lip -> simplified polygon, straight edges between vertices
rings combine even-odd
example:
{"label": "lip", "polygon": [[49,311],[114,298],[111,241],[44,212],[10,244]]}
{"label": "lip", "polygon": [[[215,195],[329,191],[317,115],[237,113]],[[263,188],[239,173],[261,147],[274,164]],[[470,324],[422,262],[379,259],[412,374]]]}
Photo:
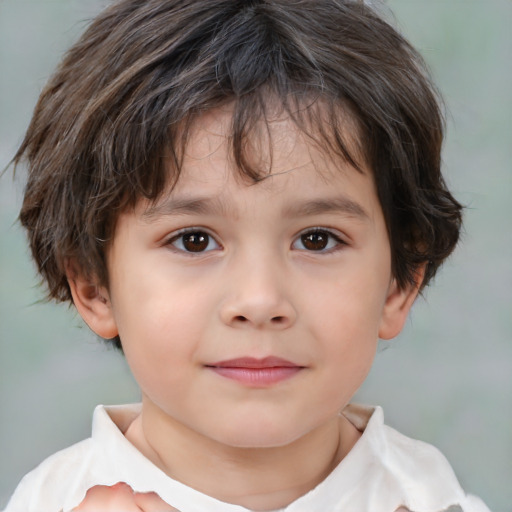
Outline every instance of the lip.
{"label": "lip", "polygon": [[214,363],[205,365],[205,367],[222,377],[233,380],[246,386],[253,387],[268,387],[288,379],[294,376],[305,368],[293,362],[277,357],[271,356],[260,359],[249,357],[245,357],[221,361]]}

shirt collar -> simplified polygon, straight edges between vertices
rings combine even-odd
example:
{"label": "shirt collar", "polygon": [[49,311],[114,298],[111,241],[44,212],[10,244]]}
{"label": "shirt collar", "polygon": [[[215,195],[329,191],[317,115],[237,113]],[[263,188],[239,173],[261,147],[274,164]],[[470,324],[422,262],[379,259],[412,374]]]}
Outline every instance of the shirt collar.
{"label": "shirt collar", "polygon": [[[92,439],[97,450],[101,451],[103,461],[96,485],[112,485],[120,481],[126,482],[135,492],[155,492],[165,501],[170,503],[182,512],[251,512],[243,507],[226,503],[215,499],[172,479],[145,457],[124,437],[124,432],[141,411],[140,403],[120,406],[97,406],[93,418]],[[349,453],[327,478],[312,490],[283,509],[274,512],[302,512],[306,510],[333,510],[333,506],[340,503],[340,497],[347,494],[344,488],[356,490],[366,471],[366,461],[372,461],[373,443],[367,442],[369,438],[378,437],[379,426],[384,422],[381,408],[366,408],[350,405],[342,412],[363,434]],[[339,482],[344,482],[343,493],[339,487]]]}
{"label": "shirt collar", "polygon": [[[351,450],[325,480],[313,489],[283,509],[273,512],[299,512],[328,511],[359,512],[363,510],[395,510],[402,505],[418,512],[438,512],[456,503],[462,492],[449,465],[438,451],[423,443],[409,439],[384,425],[384,416],[381,408],[349,405],[341,413],[363,434]],[[127,483],[135,492],[155,492],[165,501],[184,512],[251,512],[246,508],[217,500],[170,478],[134,447],[123,434],[142,409],[140,403],[122,406],[97,406],[93,419],[92,440],[101,463],[95,467],[96,485],[112,485],[121,481]],[[427,472],[426,480],[434,480],[425,487],[417,476]],[[436,497],[427,489],[436,489]]]}

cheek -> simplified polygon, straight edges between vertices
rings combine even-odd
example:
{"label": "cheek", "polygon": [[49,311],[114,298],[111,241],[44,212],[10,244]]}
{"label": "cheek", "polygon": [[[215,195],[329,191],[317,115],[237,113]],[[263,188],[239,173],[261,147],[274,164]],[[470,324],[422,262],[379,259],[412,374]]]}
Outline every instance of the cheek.
{"label": "cheek", "polygon": [[329,381],[325,391],[334,394],[345,393],[351,396],[363,382],[371,367],[377,349],[378,333],[385,296],[382,286],[377,286],[362,275],[356,280],[342,280],[324,289],[324,293],[313,296],[304,307],[309,311],[309,330],[316,341],[321,363],[326,368]]}
{"label": "cheek", "polygon": [[325,333],[322,358],[320,363],[323,367],[325,379],[322,384],[323,389],[321,393],[322,399],[327,404],[334,405],[335,410],[338,410],[348,403],[367,377],[374,360],[377,348],[377,336],[374,329],[369,330],[354,324],[348,325],[344,322],[337,321],[336,325],[328,326]]}
{"label": "cheek", "polygon": [[[315,336],[320,342],[323,362],[329,369],[329,374],[336,380],[349,388],[357,389],[366,376],[370,369],[377,349],[378,339],[376,327],[368,325],[364,318],[351,317],[345,323],[340,315],[336,320],[327,324],[323,332]],[[335,384],[332,389],[338,389]]]}
{"label": "cheek", "polygon": [[160,387],[164,390],[177,387],[186,378],[197,358],[198,349],[205,334],[208,303],[205,296],[189,290],[166,286],[165,282],[152,281],[141,276],[136,282],[125,281],[123,298],[118,303],[116,319],[127,362],[135,378],[143,390],[156,389]]}
{"label": "cheek", "polygon": [[362,277],[361,279],[341,279],[334,283],[330,283],[317,293],[308,295],[303,309],[307,312],[316,338],[338,339],[342,345],[352,342],[356,344],[363,344],[370,341],[376,341],[385,299],[384,287],[379,287],[370,283]]}
{"label": "cheek", "polygon": [[[165,258],[156,258],[142,269],[131,264],[132,272],[127,273],[123,276],[118,276],[119,287],[114,290],[114,308],[116,317],[122,337],[139,339],[149,341],[156,347],[161,344],[162,351],[168,346],[171,339],[178,340],[190,333],[192,336],[200,324],[200,319],[205,318],[206,312],[214,302],[197,280],[187,279],[183,276],[169,270],[165,264]],[[164,259],[164,265],[160,260]]]}

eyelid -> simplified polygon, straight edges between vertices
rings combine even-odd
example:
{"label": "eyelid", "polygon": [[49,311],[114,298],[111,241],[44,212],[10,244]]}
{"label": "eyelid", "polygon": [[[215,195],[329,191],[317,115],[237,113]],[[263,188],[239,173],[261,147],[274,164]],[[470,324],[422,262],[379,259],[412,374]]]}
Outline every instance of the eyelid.
{"label": "eyelid", "polygon": [[310,253],[315,254],[328,254],[339,250],[344,247],[349,245],[349,241],[348,241],[346,236],[338,230],[333,228],[329,228],[324,226],[314,226],[300,231],[294,239],[292,244],[292,248],[295,243],[300,240],[301,237],[309,233],[322,232],[327,234],[336,241],[336,246],[332,248],[315,251],[314,250],[300,249],[301,251]]}
{"label": "eyelid", "polygon": [[[214,234],[207,228],[199,226],[192,226],[188,227],[180,229],[171,233],[165,237],[163,245],[166,246],[170,246],[175,252],[189,256],[197,256],[206,254],[223,247]],[[211,249],[203,251],[194,252],[181,249],[173,245],[174,241],[187,234],[191,234],[192,233],[205,233],[210,239],[214,241],[217,246],[215,249]]]}

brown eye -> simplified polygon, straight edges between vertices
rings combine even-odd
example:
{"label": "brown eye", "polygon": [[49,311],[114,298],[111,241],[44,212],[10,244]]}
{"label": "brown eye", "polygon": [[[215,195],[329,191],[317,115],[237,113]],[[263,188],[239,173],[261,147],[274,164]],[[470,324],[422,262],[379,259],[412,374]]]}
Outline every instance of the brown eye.
{"label": "brown eye", "polygon": [[209,237],[206,233],[198,232],[196,233],[190,233],[183,235],[183,245],[186,250],[190,252],[200,252],[205,251],[209,244]]}
{"label": "brown eye", "polygon": [[208,233],[200,231],[189,231],[176,236],[170,240],[170,244],[175,248],[186,253],[198,253],[210,251],[219,248],[219,246],[215,240]]}
{"label": "brown eye", "polygon": [[334,233],[328,230],[316,228],[304,232],[296,239],[292,245],[292,248],[298,250],[323,253],[330,253],[342,248],[343,246],[347,245],[346,242]]}
{"label": "brown eye", "polygon": [[329,240],[329,234],[325,232],[319,231],[314,231],[301,235],[301,241],[305,249],[312,251],[319,251],[323,250],[327,247]]}

